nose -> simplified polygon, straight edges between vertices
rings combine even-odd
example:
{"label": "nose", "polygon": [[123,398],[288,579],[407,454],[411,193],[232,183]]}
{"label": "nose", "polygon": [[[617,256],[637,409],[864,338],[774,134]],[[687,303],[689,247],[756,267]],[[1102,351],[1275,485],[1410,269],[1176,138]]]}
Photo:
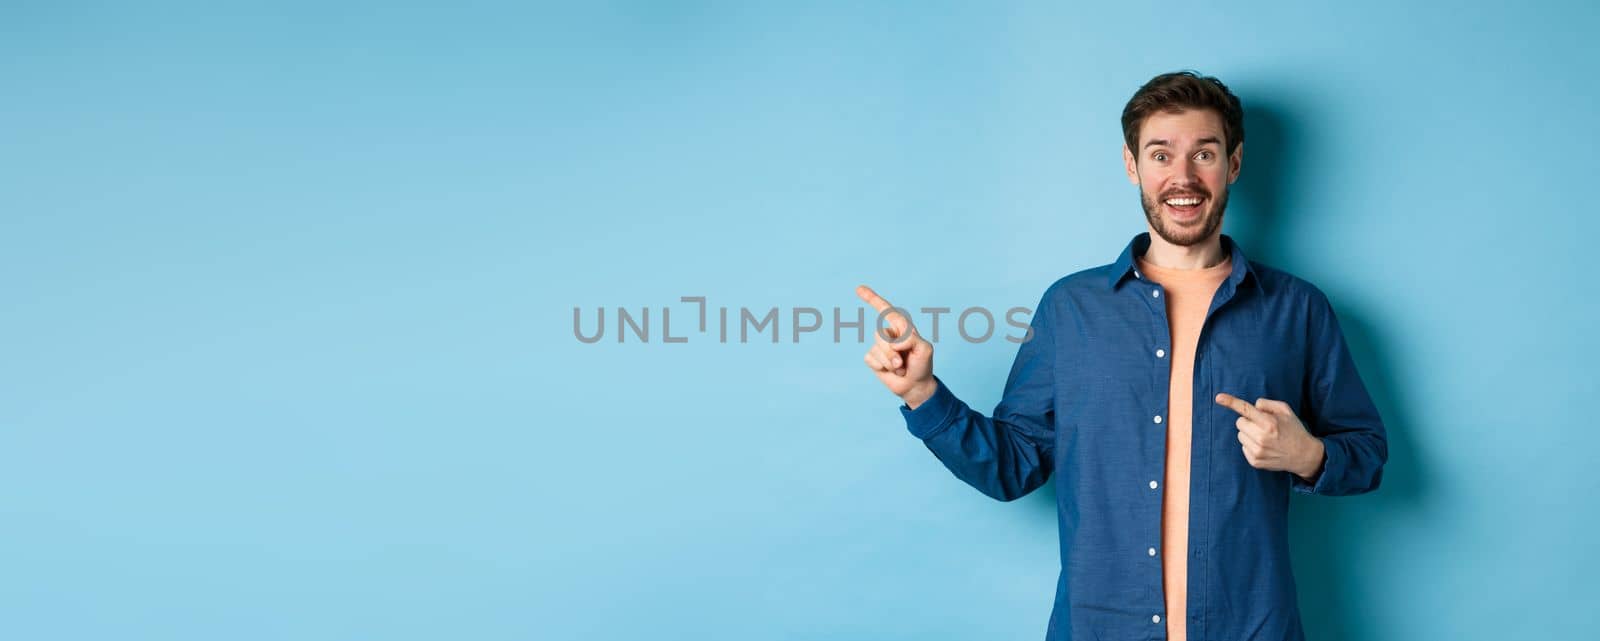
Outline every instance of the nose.
{"label": "nose", "polygon": [[1184,158],[1179,160],[1177,170],[1179,175],[1185,178],[1190,182],[1194,182],[1197,177],[1195,163],[1190,158]]}

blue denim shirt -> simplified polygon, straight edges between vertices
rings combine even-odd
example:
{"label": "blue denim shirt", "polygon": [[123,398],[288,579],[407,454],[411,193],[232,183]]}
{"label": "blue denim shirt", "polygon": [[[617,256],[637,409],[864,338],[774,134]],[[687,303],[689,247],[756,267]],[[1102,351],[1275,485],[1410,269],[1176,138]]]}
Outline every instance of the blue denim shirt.
{"label": "blue denim shirt", "polygon": [[[995,500],[1012,501],[1055,479],[1061,566],[1047,641],[1166,638],[1162,559],[1146,551],[1160,546],[1164,471],[1168,401],[1171,339],[1162,287],[1138,272],[1134,260],[1150,246],[1148,231],[1134,237],[1115,262],[1062,277],[1046,290],[1031,322],[1033,337],[1021,345],[992,418],[968,407],[940,380],[936,393],[916,409],[899,406],[909,428],[954,475]],[[1232,254],[1232,272],[1216,291],[1199,335],[1194,361],[1186,628],[1190,641],[1299,640],[1304,638],[1290,562],[1287,519],[1290,492],[1333,496],[1365,493],[1378,488],[1388,451],[1384,426],[1358,374],[1330,302],[1316,286],[1289,273],[1247,260],[1232,238],[1222,234],[1223,250]],[[1253,403],[1259,396],[1286,401],[1325,448],[1323,468],[1311,483],[1289,472],[1258,470],[1247,462],[1236,434],[1237,414],[1212,400],[1221,391]]]}

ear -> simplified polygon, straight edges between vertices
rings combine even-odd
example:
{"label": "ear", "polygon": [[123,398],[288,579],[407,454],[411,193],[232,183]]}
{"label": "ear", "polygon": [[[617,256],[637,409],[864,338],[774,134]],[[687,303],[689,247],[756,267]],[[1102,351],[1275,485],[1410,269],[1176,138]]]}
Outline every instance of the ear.
{"label": "ear", "polygon": [[1130,183],[1135,185],[1139,185],[1139,177],[1137,169],[1137,162],[1135,157],[1125,143],[1122,149],[1125,166],[1125,170]]}
{"label": "ear", "polygon": [[1244,150],[1244,144],[1241,142],[1230,155],[1229,160],[1229,172],[1228,183],[1233,184],[1237,179],[1240,173],[1242,165],[1242,157]]}

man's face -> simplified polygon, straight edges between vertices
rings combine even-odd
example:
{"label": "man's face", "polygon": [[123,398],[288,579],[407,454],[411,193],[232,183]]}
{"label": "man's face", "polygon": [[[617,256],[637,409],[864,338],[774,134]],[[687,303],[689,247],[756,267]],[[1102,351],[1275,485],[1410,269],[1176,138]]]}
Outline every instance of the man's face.
{"label": "man's face", "polygon": [[1210,238],[1220,227],[1228,196],[1228,186],[1237,179],[1241,164],[1242,144],[1226,157],[1222,118],[1212,110],[1190,109],[1174,113],[1160,112],[1147,116],[1140,127],[1138,150],[1124,149],[1125,166],[1130,181],[1140,187],[1142,205],[1151,228],[1163,239],[1175,245],[1190,246]]}

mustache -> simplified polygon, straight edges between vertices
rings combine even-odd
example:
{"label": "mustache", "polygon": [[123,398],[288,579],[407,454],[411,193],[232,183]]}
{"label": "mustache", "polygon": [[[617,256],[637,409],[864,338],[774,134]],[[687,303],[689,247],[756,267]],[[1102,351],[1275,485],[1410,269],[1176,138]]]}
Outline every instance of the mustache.
{"label": "mustache", "polygon": [[1157,199],[1163,201],[1170,198],[1196,196],[1209,199],[1212,195],[1205,187],[1197,185],[1189,187],[1177,188],[1168,190],[1159,195]]}

